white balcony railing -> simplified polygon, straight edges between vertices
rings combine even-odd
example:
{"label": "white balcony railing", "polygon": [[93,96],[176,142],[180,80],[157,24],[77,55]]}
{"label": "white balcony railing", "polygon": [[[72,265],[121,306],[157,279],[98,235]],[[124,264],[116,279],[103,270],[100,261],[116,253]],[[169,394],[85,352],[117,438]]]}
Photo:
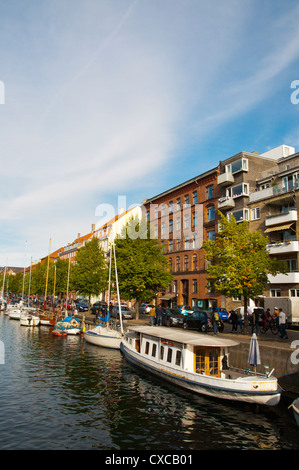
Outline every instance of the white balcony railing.
{"label": "white balcony railing", "polygon": [[285,223],[293,222],[297,221],[298,217],[297,212],[296,210],[292,210],[290,211],[285,213],[277,214],[269,216],[266,216],[265,221],[265,226],[270,226],[277,225]]}
{"label": "white balcony railing", "polygon": [[299,242],[297,241],[285,241],[283,242],[271,243],[266,246],[267,249],[271,255],[279,255],[287,253],[294,253],[299,252]]}

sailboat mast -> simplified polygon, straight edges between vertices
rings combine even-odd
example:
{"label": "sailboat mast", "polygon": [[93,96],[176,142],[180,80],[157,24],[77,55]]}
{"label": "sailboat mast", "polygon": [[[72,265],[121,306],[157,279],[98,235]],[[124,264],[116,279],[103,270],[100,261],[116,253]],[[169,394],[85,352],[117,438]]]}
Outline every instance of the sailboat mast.
{"label": "sailboat mast", "polygon": [[47,291],[48,282],[49,268],[50,254],[51,240],[50,238],[49,245],[49,249],[47,265],[46,282],[45,290],[44,305],[44,309],[46,309],[46,305]]}
{"label": "sailboat mast", "polygon": [[70,255],[69,257],[68,273],[67,284],[66,300],[66,315],[64,316],[67,316],[67,308],[68,294],[69,284],[70,268]]}
{"label": "sailboat mast", "polygon": [[117,292],[118,300],[119,312],[121,328],[121,332],[123,335],[123,328],[122,317],[121,306],[119,290],[118,279],[117,267],[116,260],[115,248],[114,239],[113,241],[113,248],[114,254],[115,268],[116,280]]}

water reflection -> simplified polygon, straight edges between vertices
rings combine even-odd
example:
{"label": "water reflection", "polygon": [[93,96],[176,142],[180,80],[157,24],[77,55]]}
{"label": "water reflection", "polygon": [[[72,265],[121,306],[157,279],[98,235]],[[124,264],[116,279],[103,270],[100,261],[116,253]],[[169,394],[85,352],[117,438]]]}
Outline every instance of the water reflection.
{"label": "water reflection", "polygon": [[65,338],[57,338],[52,335],[49,327],[43,326],[36,328],[21,327],[17,323],[0,314],[0,338],[5,344],[5,365],[1,365],[0,384],[0,443],[0,449],[103,449],[114,450],[123,449],[148,450],[237,449],[299,449],[299,432],[286,403],[274,408],[257,408],[243,404],[235,404],[195,395],[164,383],[130,366],[118,351],[104,349],[88,344],[79,336],[69,336]]}

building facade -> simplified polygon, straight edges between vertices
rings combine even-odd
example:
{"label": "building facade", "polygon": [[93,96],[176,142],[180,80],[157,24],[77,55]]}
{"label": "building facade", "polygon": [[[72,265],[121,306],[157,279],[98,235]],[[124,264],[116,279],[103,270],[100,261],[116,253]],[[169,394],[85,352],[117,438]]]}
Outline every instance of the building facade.
{"label": "building facade", "polygon": [[174,279],[169,289],[158,296],[157,302],[165,306],[186,305],[193,307],[209,308],[215,305],[222,306],[222,296],[209,290],[206,273],[206,265],[202,248],[202,241],[208,239],[213,240],[217,232],[218,224],[217,202],[219,198],[219,186],[217,185],[218,167],[207,172],[142,202],[145,208],[147,219],[150,223],[152,236],[160,241],[163,245],[164,253],[168,260],[170,271],[174,274]]}

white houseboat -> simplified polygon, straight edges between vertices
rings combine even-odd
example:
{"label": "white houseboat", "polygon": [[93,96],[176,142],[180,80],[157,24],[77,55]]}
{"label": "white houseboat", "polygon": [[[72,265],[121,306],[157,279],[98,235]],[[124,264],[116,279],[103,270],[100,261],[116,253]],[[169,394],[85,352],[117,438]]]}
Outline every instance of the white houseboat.
{"label": "white houseboat", "polygon": [[279,403],[281,392],[276,379],[269,374],[262,375],[232,368],[229,363],[229,348],[238,345],[236,341],[194,332],[186,332],[182,330],[175,330],[164,327],[142,326],[131,326],[127,331],[121,343],[120,348],[125,357],[130,363],[154,374],[174,384],[194,392],[205,395],[225,399],[273,406]]}

